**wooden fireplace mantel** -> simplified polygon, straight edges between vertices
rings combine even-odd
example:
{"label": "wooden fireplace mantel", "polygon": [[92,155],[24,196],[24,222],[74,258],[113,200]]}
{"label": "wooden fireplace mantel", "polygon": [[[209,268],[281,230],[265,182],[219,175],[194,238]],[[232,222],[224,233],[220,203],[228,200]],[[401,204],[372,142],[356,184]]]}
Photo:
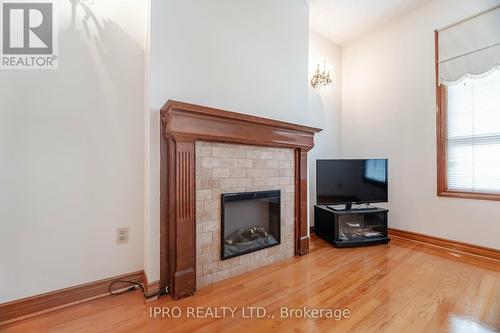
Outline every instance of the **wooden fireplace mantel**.
{"label": "wooden fireplace mantel", "polygon": [[160,195],[160,289],[164,291],[166,287],[174,299],[179,299],[193,294],[196,286],[196,250],[195,173],[195,142],[199,140],[276,147],[295,148],[295,203],[294,222],[295,255],[303,255],[309,252],[309,238],[307,234],[307,153],[314,145],[313,136],[322,129],[293,124],[274,120],[169,100],[161,110],[161,150]]}

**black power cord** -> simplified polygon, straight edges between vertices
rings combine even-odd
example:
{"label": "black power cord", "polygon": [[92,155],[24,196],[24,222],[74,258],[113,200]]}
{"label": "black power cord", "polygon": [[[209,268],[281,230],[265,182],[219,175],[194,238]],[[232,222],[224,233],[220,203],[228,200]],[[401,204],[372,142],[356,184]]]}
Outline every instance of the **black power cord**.
{"label": "black power cord", "polygon": [[[108,292],[112,295],[120,295],[130,291],[135,291],[133,290],[141,289],[142,293],[143,294],[145,298],[151,298],[156,296],[160,294],[158,293],[148,296],[147,296],[143,285],[140,283],[129,281],[119,280],[115,280],[117,281],[112,281],[108,286]],[[131,285],[132,286],[124,290],[118,291],[120,292],[114,291],[113,290],[113,285],[118,283]]]}

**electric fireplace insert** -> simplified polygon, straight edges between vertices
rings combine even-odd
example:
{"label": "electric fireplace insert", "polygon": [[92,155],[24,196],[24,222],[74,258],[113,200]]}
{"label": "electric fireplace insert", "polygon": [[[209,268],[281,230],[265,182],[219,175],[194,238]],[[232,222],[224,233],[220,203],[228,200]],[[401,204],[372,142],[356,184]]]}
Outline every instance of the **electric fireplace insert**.
{"label": "electric fireplace insert", "polygon": [[273,190],[271,191],[245,192],[239,193],[226,193],[221,195],[221,260],[227,259],[259,250],[280,244],[280,230],[281,220],[280,218],[281,190]]}

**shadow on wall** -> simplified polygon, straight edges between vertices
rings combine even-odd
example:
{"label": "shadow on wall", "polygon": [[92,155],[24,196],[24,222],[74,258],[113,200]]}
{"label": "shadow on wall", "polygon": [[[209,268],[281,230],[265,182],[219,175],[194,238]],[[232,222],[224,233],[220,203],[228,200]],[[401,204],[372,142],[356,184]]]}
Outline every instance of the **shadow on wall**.
{"label": "shadow on wall", "polygon": [[[318,89],[309,87],[309,110],[312,111],[309,115],[309,122],[313,124],[323,124],[327,123],[324,101],[320,90]],[[314,226],[314,206],[316,203],[316,159],[320,154],[317,153],[318,147],[316,143],[316,147],[309,153],[309,196],[309,225]],[[318,142],[320,137],[325,135],[325,129],[321,132],[316,134],[315,142]],[[324,124],[319,127],[325,128]]]}
{"label": "shadow on wall", "polygon": [[154,108],[149,110],[150,132],[149,141],[150,139],[150,163],[149,186],[149,193],[151,201],[146,209],[149,209],[149,239],[150,241],[148,250],[150,258],[149,264],[145,268],[148,278],[155,280],[159,280],[160,276],[160,204],[159,196],[160,190],[160,163],[161,157],[159,153],[156,149],[160,149],[161,133],[160,109]]}
{"label": "shadow on wall", "polygon": [[[0,111],[0,159],[2,163],[0,201],[0,221],[11,221],[12,226],[0,239],[0,243],[17,251],[19,244],[30,244],[30,251],[20,251],[15,261],[22,262],[22,267],[13,263],[4,285],[25,285],[27,290],[5,292],[5,298],[17,298],[115,275],[133,270],[142,264],[142,237],[144,173],[144,49],[112,19],[99,20],[86,1],[71,0],[71,23],[59,32],[59,68],[55,70],[11,70],[0,73],[1,106]],[[120,224],[129,225],[134,236],[129,247],[118,252],[113,242],[115,229]],[[38,275],[54,276],[55,272],[61,277],[46,283],[24,282],[22,276],[30,276],[25,267]],[[124,251],[132,253],[127,264],[119,266],[111,264]],[[69,8],[61,3],[59,15],[70,15]],[[81,262],[93,263],[83,272],[79,266]],[[0,255],[0,261],[9,263],[13,261]],[[76,233],[77,238],[67,236]]]}
{"label": "shadow on wall", "polygon": [[324,121],[326,121],[326,116],[324,103],[321,92],[317,89],[309,88],[309,110],[313,110],[315,112],[310,112],[309,117],[309,122],[313,124],[324,124]]}
{"label": "shadow on wall", "polygon": [[314,225],[314,206],[316,202],[316,159],[337,158],[341,157],[340,130],[340,106],[338,103],[339,95],[337,92],[336,87],[332,86],[325,88],[313,88],[309,86],[309,97],[308,101],[309,113],[309,122],[315,126],[323,128],[322,132],[318,133],[315,137],[316,146],[309,152],[309,191],[310,189],[309,212],[310,224]]}
{"label": "shadow on wall", "polygon": [[[104,182],[108,183],[107,188],[122,188],[129,183],[135,190],[139,184],[140,178],[143,173],[142,156],[137,156],[137,152],[142,152],[144,139],[143,134],[144,86],[144,49],[135,41],[115,22],[108,18],[100,20],[88,4],[93,2],[84,0],[69,0],[71,7],[71,24],[59,35],[60,55],[59,67],[54,85],[58,87],[57,92],[49,87],[48,95],[63,92],[65,100],[69,102],[61,111],[74,117],[71,123],[73,130],[67,132],[69,140],[82,140],[80,144],[87,146],[88,167],[99,169],[94,171],[101,174]],[[130,179],[124,183],[117,171],[125,165],[134,166],[137,177],[136,184],[130,184]],[[82,13],[80,23],[77,18],[80,9]],[[64,106],[54,105],[56,109]],[[79,25],[85,36],[79,31]]]}

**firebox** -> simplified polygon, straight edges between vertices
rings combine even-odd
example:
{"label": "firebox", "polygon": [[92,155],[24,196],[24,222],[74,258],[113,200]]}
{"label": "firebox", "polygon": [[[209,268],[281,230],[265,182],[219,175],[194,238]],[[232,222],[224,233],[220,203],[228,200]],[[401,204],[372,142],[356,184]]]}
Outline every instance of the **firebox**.
{"label": "firebox", "polygon": [[223,260],[252,252],[280,244],[281,226],[280,218],[281,190],[273,190],[271,191],[245,192],[239,193],[228,193],[222,194],[221,206],[221,259]]}

